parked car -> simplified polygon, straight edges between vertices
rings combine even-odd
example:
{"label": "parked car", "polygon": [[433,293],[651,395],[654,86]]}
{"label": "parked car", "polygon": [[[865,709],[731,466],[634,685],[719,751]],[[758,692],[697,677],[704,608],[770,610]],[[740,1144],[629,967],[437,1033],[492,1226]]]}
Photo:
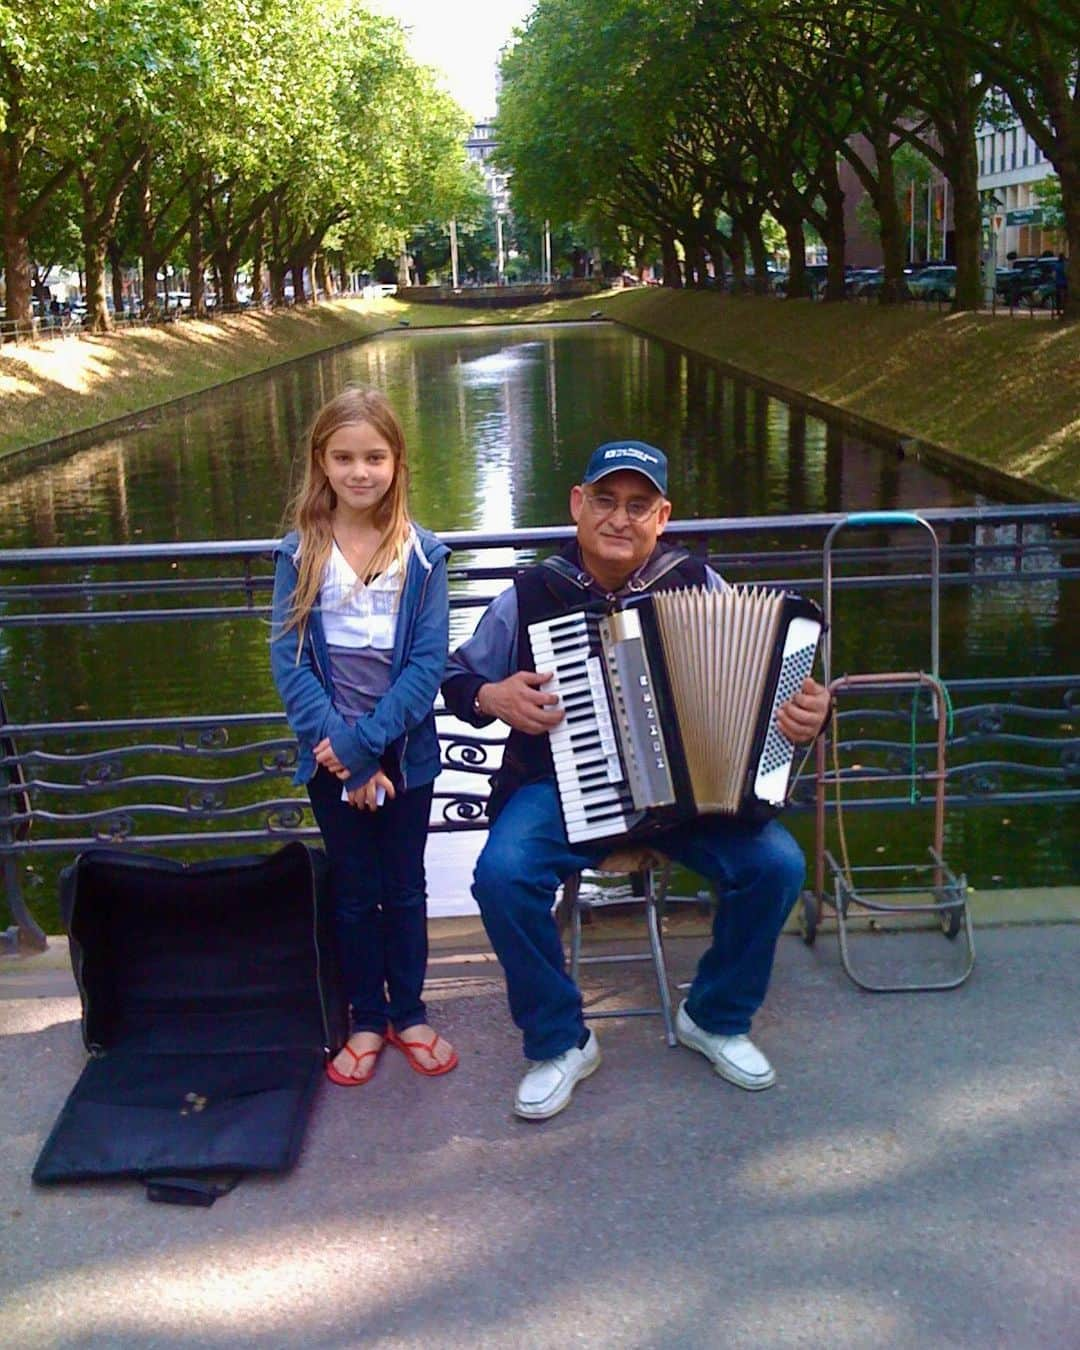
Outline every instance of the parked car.
{"label": "parked car", "polygon": [[950,266],[945,259],[935,258],[908,263],[904,268],[905,275],[910,276],[916,276],[929,269],[944,266]]}
{"label": "parked car", "polygon": [[875,283],[880,284],[880,279],[883,275],[883,268],[857,268],[847,273],[845,279],[845,295],[852,298],[860,296],[864,285],[868,283]]}
{"label": "parked car", "polygon": [[[878,269],[860,283],[858,294],[861,299],[879,299],[885,278],[884,268]],[[901,283],[902,288],[901,294],[904,299],[911,298],[910,284],[912,277],[905,275]]]}
{"label": "parked car", "polygon": [[1037,258],[1035,259],[1017,259],[1009,269],[997,272],[995,280],[995,293],[1000,301],[1009,305],[1015,305],[1022,302],[1027,294],[1045,282],[1054,282],[1054,258]]}
{"label": "parked car", "polygon": [[1057,281],[1053,279],[1048,281],[1044,281],[1030,289],[1024,290],[1020,302],[1034,309],[1055,309],[1057,304]]}
{"label": "parked car", "polygon": [[998,273],[995,282],[995,290],[999,299],[1010,306],[1032,303],[1030,297],[1042,286],[1048,284],[1053,287],[1055,280],[1055,261],[1052,257],[1036,259],[1021,267],[1015,267],[1007,271]]}
{"label": "parked car", "polygon": [[938,301],[951,300],[955,297],[957,268],[952,265],[936,265],[925,267],[908,278],[907,284],[913,298],[928,301]]}
{"label": "parked car", "polygon": [[[806,281],[810,298],[815,299],[821,298],[824,294],[827,282],[828,268],[827,263],[810,263],[805,266]],[[786,295],[789,281],[789,273],[778,273],[775,278],[773,288],[778,295]],[[845,276],[852,270],[845,266]]]}

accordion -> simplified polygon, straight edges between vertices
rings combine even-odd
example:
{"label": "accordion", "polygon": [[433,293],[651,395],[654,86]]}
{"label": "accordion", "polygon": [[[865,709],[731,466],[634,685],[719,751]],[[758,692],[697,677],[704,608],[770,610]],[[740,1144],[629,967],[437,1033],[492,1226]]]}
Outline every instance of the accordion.
{"label": "accordion", "polygon": [[797,594],[761,587],[735,587],[716,591],[695,587],[635,597],[612,612],[580,611],[529,624],[528,633],[536,668],[555,672],[546,690],[557,694],[566,716],[549,734],[561,807],[569,842],[595,842],[647,835],[701,814],[718,813],[752,819],[768,817],[786,801],[795,749],[776,727],[776,713],[812,670],[822,627],[819,606]]}

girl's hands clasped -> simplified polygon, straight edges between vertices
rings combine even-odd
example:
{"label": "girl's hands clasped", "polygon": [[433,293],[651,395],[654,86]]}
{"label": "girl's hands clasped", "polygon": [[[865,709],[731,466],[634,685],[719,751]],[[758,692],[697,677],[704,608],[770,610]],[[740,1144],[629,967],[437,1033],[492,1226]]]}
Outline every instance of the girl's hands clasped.
{"label": "girl's hands clasped", "polygon": [[[393,799],[396,794],[393,784],[389,777],[380,769],[363,785],[350,791],[347,796],[350,804],[358,808],[374,811],[388,799]],[[384,795],[379,797],[380,788]]]}
{"label": "girl's hands clasped", "polygon": [[[376,771],[366,783],[349,791],[347,795],[349,803],[358,808],[374,811],[388,799],[393,799],[396,795],[392,780],[380,769]],[[317,762],[342,781],[346,780],[351,776],[350,772],[342,763],[334,751],[329,738],[325,738],[314,747],[314,755]]]}
{"label": "girl's hands clasped", "polygon": [[346,779],[351,775],[342,763],[334,751],[329,738],[324,738],[315,745],[313,753],[317,763],[324,767],[340,779]]}

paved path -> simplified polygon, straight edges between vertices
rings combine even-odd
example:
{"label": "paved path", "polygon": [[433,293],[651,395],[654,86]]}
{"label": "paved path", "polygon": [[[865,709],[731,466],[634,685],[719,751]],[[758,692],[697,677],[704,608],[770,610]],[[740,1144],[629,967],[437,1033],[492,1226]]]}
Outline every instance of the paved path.
{"label": "paved path", "polygon": [[[321,1091],[298,1167],[286,1178],[250,1179],[208,1211],[150,1205],[132,1182],[34,1189],[28,1179],[36,1154],[84,1060],[69,977],[58,971],[0,987],[0,1345],[15,1347],[470,1347],[876,1347],[1064,1347],[1078,1344],[1077,1122],[1080,1117],[1080,925],[982,929],[976,974],[960,992],[880,998],[860,994],[840,973],[833,939],[808,950],[793,936],[781,940],[775,981],[756,1033],[781,1073],[776,1090],[748,1095],[718,1080],[698,1055],[664,1047],[656,1019],[619,1019],[599,1026],[605,1062],[561,1117],[541,1126],[514,1121],[508,1107],[521,1060],[494,963],[445,952],[432,967],[433,1014],[462,1050],[461,1068],[444,1080],[425,1081],[389,1054],[366,1089]],[[870,955],[949,955],[937,934],[860,938]],[[683,937],[670,943],[674,977],[687,978],[700,943]],[[590,999],[611,990],[594,966],[587,987]],[[632,968],[613,968],[621,989]]]}

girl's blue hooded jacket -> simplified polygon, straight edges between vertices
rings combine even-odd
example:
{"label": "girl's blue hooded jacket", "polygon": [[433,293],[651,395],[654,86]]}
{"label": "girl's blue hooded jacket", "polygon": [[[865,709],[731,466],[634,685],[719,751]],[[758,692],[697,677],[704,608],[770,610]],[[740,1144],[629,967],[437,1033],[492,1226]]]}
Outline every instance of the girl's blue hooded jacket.
{"label": "girl's blue hooded jacket", "polygon": [[389,748],[395,752],[406,789],[432,782],[441,769],[433,706],[447,661],[449,617],[447,563],[450,549],[432,534],[413,523],[414,541],[408,555],[392,656],[390,687],[373,709],[349,726],[333,705],[329,674],[331,663],[319,607],[313,607],[303,631],[303,644],[298,656],[300,629],[286,626],[298,578],[296,560],[300,536],[292,530],[276,547],[271,640],[271,670],[291,728],[297,737],[299,752],[294,784],[306,784],[318,770],[313,747],[328,736],[335,753],[352,775],[343,785],[350,790],[366,783],[380,766],[380,759]]}

